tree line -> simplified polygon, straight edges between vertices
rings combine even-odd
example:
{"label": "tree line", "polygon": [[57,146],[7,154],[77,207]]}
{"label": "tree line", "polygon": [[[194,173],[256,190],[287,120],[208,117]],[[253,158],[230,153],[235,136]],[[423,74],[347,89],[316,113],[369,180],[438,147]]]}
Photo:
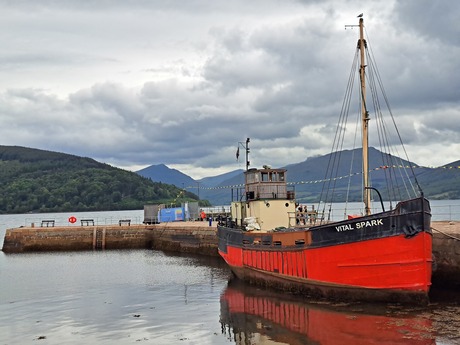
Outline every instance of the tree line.
{"label": "tree line", "polygon": [[[194,193],[183,191],[175,186],[158,182],[154,182],[135,173],[100,163],[90,158],[80,157],[61,153],[14,146],[0,146],[0,213],[55,212],[68,212],[114,210],[142,209],[145,204],[152,203],[168,203],[186,201],[197,201],[198,197]],[[204,201],[200,203],[204,206],[210,204]]]}

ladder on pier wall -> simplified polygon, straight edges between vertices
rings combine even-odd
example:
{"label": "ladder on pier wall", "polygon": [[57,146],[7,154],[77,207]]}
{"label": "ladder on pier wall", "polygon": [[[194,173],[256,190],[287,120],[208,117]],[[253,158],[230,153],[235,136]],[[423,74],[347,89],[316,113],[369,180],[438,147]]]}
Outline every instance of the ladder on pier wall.
{"label": "ladder on pier wall", "polygon": [[93,250],[103,250],[105,249],[106,229],[96,229],[96,227],[93,231]]}

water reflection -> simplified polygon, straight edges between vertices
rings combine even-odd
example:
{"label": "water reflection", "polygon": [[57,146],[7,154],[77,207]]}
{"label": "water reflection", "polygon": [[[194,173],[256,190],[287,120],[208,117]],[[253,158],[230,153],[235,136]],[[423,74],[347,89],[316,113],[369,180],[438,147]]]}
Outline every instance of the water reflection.
{"label": "water reflection", "polygon": [[221,319],[222,331],[228,339],[238,345],[263,344],[288,344],[292,345],[303,344],[331,345],[342,344],[346,345],[375,344],[408,344],[421,345],[436,344],[435,337],[432,330],[432,322],[426,315],[415,310],[402,309],[395,306],[359,305],[354,306],[341,304],[317,303],[313,304],[304,302],[300,299],[265,290],[261,290],[247,285],[237,280],[231,280],[221,296]]}

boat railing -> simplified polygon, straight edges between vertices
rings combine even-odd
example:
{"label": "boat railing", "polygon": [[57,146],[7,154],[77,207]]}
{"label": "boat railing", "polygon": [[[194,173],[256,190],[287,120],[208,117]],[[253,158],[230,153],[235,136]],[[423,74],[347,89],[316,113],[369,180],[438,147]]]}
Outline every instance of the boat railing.
{"label": "boat railing", "polygon": [[282,199],[295,200],[295,192],[293,186],[285,187],[287,186],[273,186],[261,185],[259,186],[252,186],[251,190],[246,191],[246,200],[249,201],[253,200],[272,199]]}
{"label": "boat railing", "polygon": [[295,200],[295,186],[278,185],[268,184],[263,185],[252,185],[247,191],[244,187],[232,188],[231,194],[231,198],[232,202],[245,201],[249,201],[266,199],[270,200],[275,199],[282,199]]}

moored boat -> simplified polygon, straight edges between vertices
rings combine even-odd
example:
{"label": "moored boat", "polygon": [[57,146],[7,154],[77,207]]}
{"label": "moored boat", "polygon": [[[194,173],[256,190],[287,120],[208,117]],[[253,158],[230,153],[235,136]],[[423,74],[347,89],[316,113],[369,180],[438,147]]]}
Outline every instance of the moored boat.
{"label": "moored boat", "polygon": [[[375,190],[380,198],[380,192],[370,184],[368,149],[368,134],[369,110],[365,100],[365,71],[364,50],[368,47],[363,35],[363,18],[359,19],[360,36],[357,49],[361,56],[359,71],[361,92],[362,154],[363,200],[364,214],[350,216],[344,220],[333,222],[327,220],[322,213],[312,213],[305,225],[300,221],[294,192],[287,183],[287,171],[283,169],[273,169],[266,166],[262,169],[246,169],[244,194],[231,204],[232,218],[218,225],[219,252],[237,277],[255,284],[269,286],[297,293],[335,299],[404,302],[427,302],[431,279],[432,255],[431,211],[429,201],[425,199],[416,180],[417,195],[402,200],[385,212],[382,200],[382,210],[372,214],[371,190]],[[248,152],[249,138],[246,142],[246,152]]]}

